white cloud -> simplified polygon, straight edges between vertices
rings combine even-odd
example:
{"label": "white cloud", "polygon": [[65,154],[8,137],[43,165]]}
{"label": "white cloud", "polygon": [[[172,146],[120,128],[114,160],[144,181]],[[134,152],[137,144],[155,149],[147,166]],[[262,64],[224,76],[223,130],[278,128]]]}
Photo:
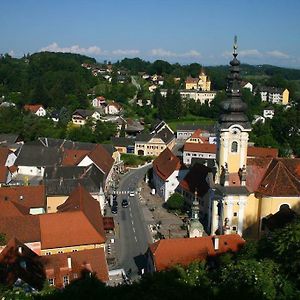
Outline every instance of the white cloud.
{"label": "white cloud", "polygon": [[123,50],[125,49],[116,49],[118,50],[113,50],[112,53],[114,55],[120,56],[125,55],[129,55],[129,56],[133,55],[137,55],[140,54],[140,50],[135,49],[131,49],[125,50],[127,49]]}
{"label": "white cloud", "polygon": [[266,52],[267,55],[275,58],[282,58],[286,59],[291,57],[287,54],[277,50],[272,50],[274,51],[270,51]]}
{"label": "white cloud", "polygon": [[156,48],[158,49],[154,49],[150,50],[150,55],[154,56],[165,57],[200,57],[201,55],[198,51],[194,50],[190,50],[184,53],[176,53],[169,50],[167,50],[160,48]]}
{"label": "white cloud", "polygon": [[15,57],[15,53],[14,50],[10,50],[8,54],[12,57]]}
{"label": "white cloud", "polygon": [[40,51],[62,52],[73,53],[75,53],[87,55],[98,55],[103,54],[103,52],[99,47],[95,46],[91,46],[87,48],[81,47],[79,45],[75,45],[68,47],[61,47],[55,42],[53,43],[40,49]]}
{"label": "white cloud", "polygon": [[264,55],[259,51],[256,49],[249,49],[247,50],[243,50],[239,51],[239,55],[242,57],[250,57],[248,56],[256,57],[260,57]]}

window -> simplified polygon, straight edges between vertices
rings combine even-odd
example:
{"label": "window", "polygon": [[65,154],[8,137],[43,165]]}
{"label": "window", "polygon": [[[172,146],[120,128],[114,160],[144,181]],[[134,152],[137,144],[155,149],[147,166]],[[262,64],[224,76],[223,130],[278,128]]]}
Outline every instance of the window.
{"label": "window", "polygon": [[50,286],[53,286],[54,284],[54,278],[49,278],[48,281]]}
{"label": "window", "polygon": [[51,255],[51,252],[46,252],[46,255]]}
{"label": "window", "polygon": [[59,250],[61,251],[56,252],[59,253],[63,253],[63,251]]}
{"label": "window", "polygon": [[238,144],[235,140],[234,142],[232,142],[231,148],[231,152],[238,152]]}
{"label": "window", "polygon": [[237,216],[237,212],[234,212],[233,216],[236,217]]}
{"label": "window", "polygon": [[67,275],[65,276],[63,276],[63,285],[65,286],[69,284],[69,276]]}
{"label": "window", "polygon": [[234,225],[232,228],[233,231],[236,231],[237,229],[236,225],[235,227]]}

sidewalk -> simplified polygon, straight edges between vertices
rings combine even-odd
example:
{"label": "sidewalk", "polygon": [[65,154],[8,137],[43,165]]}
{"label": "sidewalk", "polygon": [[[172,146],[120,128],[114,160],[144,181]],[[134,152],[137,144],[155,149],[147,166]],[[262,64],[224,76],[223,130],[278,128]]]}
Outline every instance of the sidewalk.
{"label": "sidewalk", "polygon": [[141,188],[140,197],[140,203],[144,216],[145,220],[147,224],[153,240],[153,242],[162,238],[184,238],[187,234],[187,230],[180,227],[184,224],[181,218],[172,213],[170,213],[164,208],[162,206],[164,202],[159,196],[151,194],[151,190],[147,183],[140,181],[139,184],[139,188]]}

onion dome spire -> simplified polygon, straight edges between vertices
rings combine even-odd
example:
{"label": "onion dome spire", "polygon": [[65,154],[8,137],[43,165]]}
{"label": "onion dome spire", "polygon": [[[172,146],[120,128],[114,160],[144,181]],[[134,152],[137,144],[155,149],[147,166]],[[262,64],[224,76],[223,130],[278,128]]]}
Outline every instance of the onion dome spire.
{"label": "onion dome spire", "polygon": [[241,85],[240,66],[240,62],[237,58],[238,55],[237,50],[237,38],[236,35],[234,39],[233,52],[233,58],[230,62],[230,72],[227,77],[227,99],[221,102],[221,109],[222,111],[219,119],[219,123],[222,129],[228,128],[234,124],[239,124],[246,129],[250,129],[250,124],[247,117],[245,113],[247,106],[241,99]]}

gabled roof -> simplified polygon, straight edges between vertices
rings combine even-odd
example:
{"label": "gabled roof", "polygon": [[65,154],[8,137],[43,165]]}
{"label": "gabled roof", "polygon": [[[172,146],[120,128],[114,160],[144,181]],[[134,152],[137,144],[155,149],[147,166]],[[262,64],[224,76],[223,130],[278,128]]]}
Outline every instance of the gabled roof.
{"label": "gabled roof", "polygon": [[81,211],[87,216],[89,220],[100,234],[105,237],[103,226],[103,218],[102,216],[99,202],[91,196],[91,194],[86,191],[82,185],[78,185],[73,191],[65,202],[61,205],[57,207],[58,212],[62,212]]}
{"label": "gabled roof", "polygon": [[201,164],[196,163],[192,166],[187,174],[184,178],[180,183],[180,187],[186,191],[191,193],[195,193],[196,190],[198,194],[201,197],[205,195],[209,189],[209,186],[206,180],[206,178],[209,172],[212,172],[212,169]]}
{"label": "gabled roof", "polygon": [[[0,263],[2,267],[0,274],[0,283],[6,285],[13,285],[19,277],[21,279],[32,287],[36,289],[42,289],[44,282],[46,278],[43,268],[39,260],[39,256],[34,252],[18,240],[15,237],[9,240],[6,246],[0,254]],[[26,263],[26,268],[21,266],[25,266]]]}
{"label": "gabled roof", "polygon": [[203,130],[199,128],[195,130],[193,134],[192,134],[190,138],[200,138],[203,143],[208,142],[209,132],[205,130]]}
{"label": "gabled roof", "polygon": [[24,243],[37,242],[41,241],[39,217],[38,215],[26,215],[22,216],[13,216],[9,217],[3,216],[0,217],[0,232],[5,234],[7,239],[8,240],[12,238],[16,238]]}
{"label": "gabled roof", "polygon": [[93,161],[96,166],[102,170],[105,174],[105,176],[107,176],[113,166],[114,162],[114,160],[111,156],[103,146],[99,144],[97,144],[95,148],[88,154],[88,157]]}
{"label": "gabled roof", "polygon": [[249,146],[248,147],[247,152],[247,156],[250,157],[271,157],[275,158],[278,157],[278,149],[274,148],[259,147]]}
{"label": "gabled roof", "polygon": [[13,144],[17,142],[19,137],[19,135],[15,134],[0,134],[0,142],[1,146],[3,144],[7,145],[8,144]]}
{"label": "gabled roof", "polygon": [[[242,247],[245,242],[243,238],[236,234],[231,234],[227,235],[211,236],[193,238],[163,239],[149,246],[155,265],[156,271],[161,271],[172,267],[178,264],[186,266],[194,261],[201,261],[213,256],[217,256],[227,252],[236,252]],[[218,250],[215,250],[214,245],[214,239],[219,238],[219,245]]]}
{"label": "gabled roof", "polygon": [[112,136],[111,141],[114,146],[120,146],[125,147],[130,146],[134,146],[135,140],[131,138],[119,137],[113,137]]}
{"label": "gabled roof", "polygon": [[0,183],[6,183],[7,181],[9,170],[9,168],[3,165],[4,166],[0,166]]}
{"label": "gabled roof", "polygon": [[45,109],[44,108],[42,104],[25,104],[24,106],[24,110],[27,110],[33,112],[31,113],[35,113],[41,108]]}
{"label": "gabled roof", "polygon": [[84,118],[85,118],[89,117],[93,115],[94,111],[90,110],[80,109],[76,109],[73,113],[72,115],[74,116],[75,115],[79,115],[83,117]]}
{"label": "gabled roof", "polygon": [[90,151],[91,150],[86,150],[70,149],[65,149],[63,152],[62,166],[74,166],[78,164]]}
{"label": "gabled roof", "polygon": [[162,129],[157,133],[156,133],[154,137],[159,138],[163,140],[165,144],[169,144],[173,139],[175,139],[174,133],[167,127],[166,127]]}
{"label": "gabled roof", "polygon": [[186,78],[185,83],[198,83],[199,79],[200,78],[194,78],[190,76]]}
{"label": "gabled roof", "polygon": [[40,221],[41,243],[41,248],[46,249],[77,246],[79,245],[102,244],[105,242],[105,237],[103,237],[93,225],[83,211],[77,210],[79,211],[74,211],[59,213],[52,213],[40,215],[38,216]]}
{"label": "gabled roof", "polygon": [[45,147],[41,145],[36,145],[38,146],[24,144],[21,149],[19,154],[15,162],[16,167],[17,166],[35,166],[40,167],[51,166],[56,164],[60,164],[62,160],[62,149],[55,147]]}
{"label": "gabled roof", "polygon": [[293,196],[300,197],[300,159],[291,159],[284,158],[280,159],[273,159],[268,168],[256,192],[264,196],[277,197],[286,197]]}
{"label": "gabled roof", "polygon": [[23,215],[29,214],[29,209],[22,205],[18,203],[13,202],[8,199],[1,199],[0,202],[0,207],[1,215],[4,217],[25,216]]}
{"label": "gabled roof", "polygon": [[173,154],[169,148],[167,148],[162,152],[161,152],[159,156],[153,161],[153,168],[157,175],[164,180],[168,180],[167,179],[175,170],[179,170],[181,168],[181,164],[179,158]]}
{"label": "gabled roof", "polygon": [[103,185],[104,175],[96,166],[92,164],[92,165],[85,167],[72,166],[52,167],[46,167],[45,170],[44,177],[46,188],[46,192],[48,196],[55,195],[70,195],[71,193],[79,184],[85,187],[86,190],[90,193],[99,193],[100,189]]}
{"label": "gabled roof", "polygon": [[135,141],[138,142],[149,142],[151,139],[152,137],[153,139],[153,135],[149,133],[140,133],[142,134],[138,134],[136,137]]}
{"label": "gabled roof", "polygon": [[216,144],[202,143],[185,143],[183,152],[184,151],[188,152],[192,152],[209,153],[215,154],[217,150],[217,146]]}
{"label": "gabled roof", "polygon": [[[102,248],[96,248],[98,249],[85,250],[73,252],[50,255],[40,257],[40,261],[43,266],[46,273],[47,278],[53,278],[55,286],[59,288],[63,287],[63,276],[68,275],[70,281],[80,277],[84,271],[95,273],[98,279],[104,282],[108,282],[108,269],[105,256],[104,249]],[[71,268],[69,270],[68,262],[68,258],[71,264]]]}
{"label": "gabled roof", "polygon": [[46,206],[45,187],[44,185],[39,185],[37,186],[19,186],[1,187],[0,190],[0,201],[8,201],[12,202],[17,203],[29,209],[30,208],[37,208],[44,207]]}

